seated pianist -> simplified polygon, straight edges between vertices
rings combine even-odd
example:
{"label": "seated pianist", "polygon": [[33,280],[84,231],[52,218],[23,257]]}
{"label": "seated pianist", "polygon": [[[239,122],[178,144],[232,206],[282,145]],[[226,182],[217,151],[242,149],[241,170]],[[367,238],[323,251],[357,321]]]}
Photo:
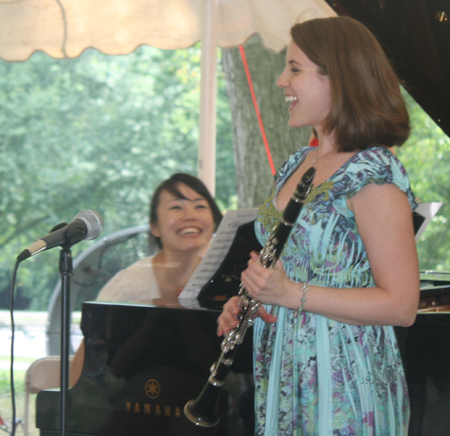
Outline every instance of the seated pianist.
{"label": "seated pianist", "polygon": [[[204,184],[198,178],[182,173],[178,173],[161,183],[152,196],[150,211],[150,225],[151,233],[156,239],[161,249],[158,254],[141,260],[115,275],[103,288],[97,297],[98,301],[133,301],[158,298],[176,298],[182,290],[195,270],[208,249],[213,234],[222,219],[222,215],[217,205]],[[127,293],[123,296],[123,289],[127,289]]]}
{"label": "seated pianist", "polygon": [[[175,300],[178,296],[199,264],[209,247],[212,236],[222,218],[220,210],[204,184],[200,179],[185,173],[176,173],[159,185],[153,193],[150,205],[150,230],[161,249],[156,255],[142,259],[116,274],[101,290],[97,297],[97,301],[140,301],[160,298]],[[72,387],[79,378],[84,360],[84,344],[82,344],[75,356],[71,366],[70,377]]]}

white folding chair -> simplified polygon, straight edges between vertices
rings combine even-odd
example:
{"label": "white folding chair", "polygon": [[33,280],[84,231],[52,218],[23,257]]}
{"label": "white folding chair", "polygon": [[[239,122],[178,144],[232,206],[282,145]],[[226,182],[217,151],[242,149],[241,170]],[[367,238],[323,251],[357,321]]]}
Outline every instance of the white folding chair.
{"label": "white folding chair", "polygon": [[[25,398],[24,419],[23,423],[24,429],[24,436],[29,436],[29,395],[33,393],[37,393],[45,389],[60,388],[60,356],[46,356],[48,357],[41,358],[33,362],[28,369],[25,376]],[[69,358],[72,360],[73,356]]]}

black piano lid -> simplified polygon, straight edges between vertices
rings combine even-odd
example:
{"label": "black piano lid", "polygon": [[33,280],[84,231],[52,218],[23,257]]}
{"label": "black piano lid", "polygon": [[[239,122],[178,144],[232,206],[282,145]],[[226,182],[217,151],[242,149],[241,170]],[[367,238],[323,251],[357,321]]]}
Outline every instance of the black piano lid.
{"label": "black piano lid", "polygon": [[384,48],[405,88],[413,98],[428,114],[445,133],[450,137],[450,0],[325,0],[340,15],[348,15],[365,24],[376,36]]}

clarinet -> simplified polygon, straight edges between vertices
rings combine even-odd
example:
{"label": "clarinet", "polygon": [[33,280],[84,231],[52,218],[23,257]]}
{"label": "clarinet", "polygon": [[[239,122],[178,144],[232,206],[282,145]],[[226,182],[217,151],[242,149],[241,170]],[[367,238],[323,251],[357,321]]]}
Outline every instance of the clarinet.
{"label": "clarinet", "polygon": [[[243,341],[248,328],[253,325],[253,318],[261,305],[259,301],[251,297],[241,282],[239,293],[240,298],[239,303],[240,313],[238,317],[238,325],[231,331],[226,334],[221,346],[221,353],[218,359],[212,366],[210,370],[211,375],[197,399],[190,400],[184,407],[184,414],[194,424],[204,427],[212,427],[218,424],[220,417],[218,413],[218,406],[222,387],[233,363],[239,346]],[[292,229],[299,215],[303,205],[311,189],[313,178],[316,171],[312,166],[306,171],[286,207],[279,223],[273,229],[266,244],[260,253],[259,263],[264,267],[274,267],[282,252]]]}

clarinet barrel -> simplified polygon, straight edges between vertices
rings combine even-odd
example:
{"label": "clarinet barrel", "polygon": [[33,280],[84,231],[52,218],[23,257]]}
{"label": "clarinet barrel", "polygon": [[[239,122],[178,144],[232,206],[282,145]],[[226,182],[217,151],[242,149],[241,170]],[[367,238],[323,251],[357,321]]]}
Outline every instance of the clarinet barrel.
{"label": "clarinet barrel", "polygon": [[[218,424],[220,417],[217,409],[223,385],[233,362],[239,346],[243,341],[248,328],[253,324],[253,318],[262,303],[250,296],[241,282],[239,297],[240,313],[238,317],[239,322],[236,328],[226,334],[221,346],[221,353],[217,361],[212,366],[208,380],[199,396],[186,404],[184,410],[185,415],[192,423],[204,427],[212,427]],[[274,267],[282,252],[292,229],[299,215],[303,205],[311,189],[313,178],[315,174],[315,168],[311,167],[306,171],[287,205],[279,222],[272,232],[260,254],[259,263],[265,267]]]}

